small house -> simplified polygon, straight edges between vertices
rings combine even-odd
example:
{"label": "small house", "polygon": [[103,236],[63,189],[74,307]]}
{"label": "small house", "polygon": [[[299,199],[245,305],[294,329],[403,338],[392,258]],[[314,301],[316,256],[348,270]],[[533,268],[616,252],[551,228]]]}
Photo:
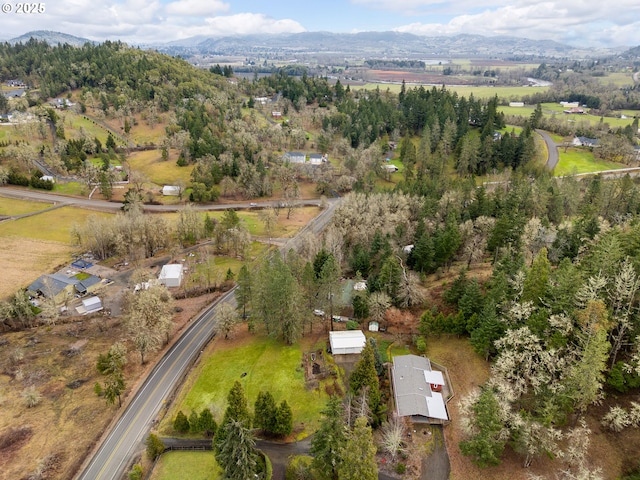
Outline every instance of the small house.
{"label": "small house", "polygon": [[309,163],[316,166],[326,162],[327,160],[325,155],[315,153],[309,155]]}
{"label": "small house", "polygon": [[360,354],[366,344],[366,338],[364,334],[361,330],[351,330],[347,331],[330,331],[330,341],[331,351],[333,355]]}
{"label": "small house", "polygon": [[387,165],[383,165],[383,168],[386,172],[393,173],[397,172],[399,169],[396,165],[390,164],[385,164]]}
{"label": "small house", "polygon": [[403,417],[410,417],[413,422],[420,423],[440,423],[449,419],[442,391],[445,384],[443,373],[432,369],[430,359],[414,355],[401,355],[393,358],[392,380],[395,403],[398,416]]}
{"label": "small house", "polygon": [[272,111],[272,115],[271,113],[272,118],[277,119],[275,120],[280,120],[282,117],[282,113],[279,111]]}
{"label": "small house", "polygon": [[56,178],[50,175],[44,175],[39,178],[44,181],[49,181],[54,183]]}
{"label": "small house", "polygon": [[179,287],[181,284],[183,276],[183,266],[180,264],[165,264],[162,268],[158,278],[159,282],[167,287]]}
{"label": "small house", "polygon": [[513,107],[520,108],[525,106],[524,102],[509,102],[509,107]]}
{"label": "small house", "polygon": [[366,280],[361,280],[356,282],[355,282],[353,286],[353,290],[358,291],[366,291],[367,289],[367,284]]}
{"label": "small house", "polygon": [[370,321],[368,327],[369,331],[372,332],[378,332],[379,330],[379,322],[375,321]]}

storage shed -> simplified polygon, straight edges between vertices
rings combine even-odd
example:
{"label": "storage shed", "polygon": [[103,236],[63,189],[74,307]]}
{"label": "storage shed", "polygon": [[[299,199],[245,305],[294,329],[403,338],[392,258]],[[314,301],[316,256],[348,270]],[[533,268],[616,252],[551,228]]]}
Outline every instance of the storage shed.
{"label": "storage shed", "polygon": [[180,264],[168,264],[163,266],[158,278],[161,284],[165,285],[167,287],[180,287],[183,275],[183,266]]}
{"label": "storage shed", "polygon": [[179,186],[168,185],[164,185],[162,191],[163,196],[179,196],[181,192],[181,190]]}
{"label": "storage shed", "polygon": [[82,300],[82,305],[78,306],[76,309],[79,314],[84,315],[97,312],[103,310],[103,305],[100,298],[96,296],[86,298]]}
{"label": "storage shed", "polygon": [[350,354],[360,354],[366,344],[366,339],[364,333],[360,330],[352,330],[348,331],[334,331],[330,332],[330,339],[331,351],[333,355]]}

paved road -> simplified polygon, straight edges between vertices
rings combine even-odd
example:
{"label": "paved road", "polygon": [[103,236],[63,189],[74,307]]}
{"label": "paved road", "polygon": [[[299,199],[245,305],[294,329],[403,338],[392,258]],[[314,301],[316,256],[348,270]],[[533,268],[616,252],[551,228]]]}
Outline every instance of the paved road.
{"label": "paved road", "polygon": [[547,168],[552,171],[558,163],[559,159],[558,148],[556,143],[552,139],[547,132],[546,132],[537,128],[536,132],[541,135],[547,146],[548,154],[546,165]]}
{"label": "paved road", "polygon": [[215,329],[214,315],[216,306],[223,302],[233,302],[234,298],[233,289],[198,317],[158,363],[137,393],[82,473],[75,478],[79,480],[115,480],[121,478],[131,459],[148,432],[162,407],[171,394],[174,388],[205,346],[214,335]]}
{"label": "paved road", "polygon": [[[197,317],[190,326],[158,363],[126,408],[118,422],[104,439],[96,453],[76,479],[81,480],[115,480],[121,478],[133,456],[138,450],[162,407],[205,346],[214,335],[215,329],[214,317],[217,305],[227,301],[235,305],[234,290],[231,290]],[[282,249],[287,252],[290,248],[296,248],[300,234],[306,231],[317,233],[323,229],[330,220],[338,201],[333,202]]]}
{"label": "paved road", "polygon": [[[76,206],[89,209],[94,209],[110,211],[121,211],[123,203],[80,197],[74,197],[61,195],[44,191],[39,191],[8,186],[2,186],[0,189],[0,196],[21,199]],[[202,204],[200,203],[192,204],[193,209],[203,211],[208,211],[232,209],[264,208],[280,203],[276,201],[263,201],[256,203],[253,207],[249,204],[240,202],[225,204]],[[173,212],[178,211],[184,207],[183,203],[175,205],[144,205],[144,212]],[[301,200],[296,203],[302,206],[319,206],[319,200]],[[335,202],[335,199],[328,199],[329,203]]]}

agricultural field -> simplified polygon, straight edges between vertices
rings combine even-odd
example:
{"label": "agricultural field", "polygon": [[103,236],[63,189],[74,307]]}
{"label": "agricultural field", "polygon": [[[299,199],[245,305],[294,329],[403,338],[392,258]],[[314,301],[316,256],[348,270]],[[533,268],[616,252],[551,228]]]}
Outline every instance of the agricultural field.
{"label": "agricultural field", "polygon": [[[220,337],[211,342],[202,355],[202,360],[190,373],[181,391],[160,426],[160,432],[166,435],[173,434],[172,420],[180,409],[188,416],[193,410],[201,410],[206,407],[210,408],[219,422],[226,407],[226,397],[236,379],[243,385],[250,407],[252,407],[260,391],[270,391],[278,404],[284,399],[292,407],[294,422],[294,433],[297,438],[302,438],[315,431],[318,425],[320,413],[328,398],[324,390],[324,380],[316,390],[306,388],[305,375],[301,365],[304,352],[312,347],[314,339],[310,337],[303,338],[297,345],[284,345],[281,341],[250,334],[246,331],[246,325],[241,325],[236,333],[237,337],[226,340]],[[335,380],[330,377],[327,381],[332,384]]]}
{"label": "agricultural field", "polygon": [[35,212],[46,209],[52,206],[53,204],[34,201],[30,201],[15,199],[11,199],[0,196],[0,216],[15,216]]}
{"label": "agricultural field", "polygon": [[150,477],[150,480],[173,480],[178,479],[201,480],[217,480],[222,478],[222,471],[215,459],[213,452],[169,452],[162,455],[158,461]]}
{"label": "agricultural field", "polygon": [[634,85],[633,77],[631,72],[613,72],[609,73],[606,73],[606,75],[601,77],[595,76],[591,78],[605,85],[609,85],[612,84],[616,87],[620,88],[621,87],[630,86]]}
{"label": "agricultural field", "polygon": [[[546,91],[549,87],[507,86],[503,87],[499,86],[475,86],[445,85],[446,89],[457,92],[459,96],[464,96],[468,98],[472,93],[475,98],[486,99],[490,99],[497,95],[500,100],[509,101],[517,101],[524,95],[530,95],[542,91]],[[363,89],[374,90],[378,88],[382,91],[388,90],[393,93],[399,93],[401,88],[401,84],[369,83],[362,86],[352,86],[351,90]],[[415,85],[407,85],[407,88],[411,88]],[[424,88],[429,88],[433,85],[429,85]],[[441,85],[436,85],[437,88],[441,88]]]}
{"label": "agricultural field", "polygon": [[[18,287],[25,287],[43,273],[52,271],[71,260],[74,249],[72,245],[71,228],[74,223],[83,223],[89,215],[108,215],[70,207],[64,207],[47,212],[12,221],[0,223],[0,237],[3,247],[0,251],[0,263],[3,267],[3,280],[0,284],[0,298],[4,298],[14,293]],[[3,199],[0,204],[7,205],[7,201]]]}
{"label": "agricultural field", "polygon": [[586,173],[607,170],[613,170],[625,168],[628,166],[617,163],[607,161],[595,158],[592,152],[586,149],[580,148],[568,148],[566,152],[564,148],[559,148],[559,160],[558,164],[554,170],[554,175],[559,176],[567,175],[577,173]]}

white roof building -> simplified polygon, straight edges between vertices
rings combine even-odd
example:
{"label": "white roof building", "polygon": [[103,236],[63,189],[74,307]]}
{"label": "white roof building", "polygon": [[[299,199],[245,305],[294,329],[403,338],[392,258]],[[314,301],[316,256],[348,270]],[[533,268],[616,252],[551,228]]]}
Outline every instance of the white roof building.
{"label": "white roof building", "polygon": [[429,359],[414,355],[402,355],[393,358],[393,368],[392,372],[394,396],[397,410],[399,416],[410,416],[414,422],[428,422],[432,419],[448,421],[448,416],[445,401],[440,391],[445,384],[442,372],[432,370]]}
{"label": "white roof building", "polygon": [[100,298],[96,296],[91,296],[93,297],[86,298],[82,300],[82,305],[78,306],[76,310],[79,314],[84,315],[97,312],[103,310],[103,306]]}
{"label": "white roof building", "polygon": [[350,330],[348,331],[330,331],[330,339],[331,351],[333,355],[350,354],[360,354],[366,344],[366,338],[364,334],[361,330]]}
{"label": "white roof building", "polygon": [[162,194],[165,196],[179,196],[180,194],[180,186],[165,185],[162,190]]}
{"label": "white roof building", "polygon": [[168,264],[163,266],[158,278],[159,282],[167,287],[179,287],[181,283],[183,276],[183,264]]}

